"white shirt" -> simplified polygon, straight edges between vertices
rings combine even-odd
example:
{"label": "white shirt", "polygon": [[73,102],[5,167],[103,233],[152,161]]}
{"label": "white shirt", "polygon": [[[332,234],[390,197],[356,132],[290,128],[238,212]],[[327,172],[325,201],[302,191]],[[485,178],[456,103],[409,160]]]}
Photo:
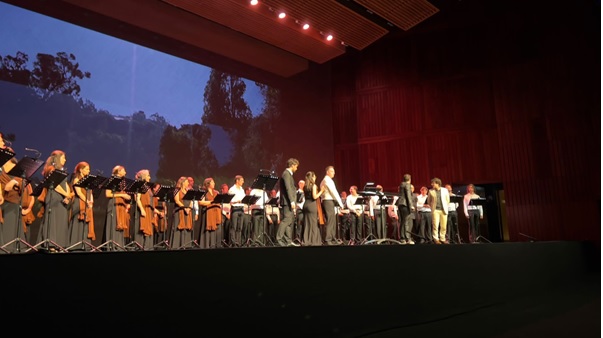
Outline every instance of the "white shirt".
{"label": "white shirt", "polygon": [[331,177],[330,177],[326,175],[325,176],[321,182],[320,187],[325,187],[325,189],[322,196],[322,200],[332,200],[337,202],[336,204],[341,208],[343,208],[343,203],[338,192],[337,191],[335,184]]}
{"label": "white shirt", "polygon": [[231,201],[235,201],[237,203],[231,203],[232,208],[237,207],[241,207],[241,208],[245,206],[245,204],[239,202],[246,196],[244,188],[243,187],[239,187],[235,184],[229,189],[228,193],[234,195]]}

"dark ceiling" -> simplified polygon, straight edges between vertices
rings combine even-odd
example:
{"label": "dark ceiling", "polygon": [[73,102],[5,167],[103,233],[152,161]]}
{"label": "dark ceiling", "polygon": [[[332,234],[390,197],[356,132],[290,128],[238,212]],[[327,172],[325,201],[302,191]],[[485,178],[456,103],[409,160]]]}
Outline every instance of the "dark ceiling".
{"label": "dark ceiling", "polygon": [[[245,68],[256,70],[278,78],[287,78],[308,70],[311,63],[323,64],[351,50],[362,50],[387,35],[415,29],[432,16],[440,15],[441,7],[436,1],[418,0],[263,0],[253,7],[248,0],[37,0],[3,0],[8,3],[103,33],[213,67],[230,62],[229,71],[239,71],[245,75]],[[284,9],[289,16],[284,20],[277,19],[277,13]],[[304,31],[301,27],[304,22],[311,24],[310,29]],[[334,39],[330,41],[325,40],[328,34],[333,34]],[[451,1],[441,1],[446,7]]]}

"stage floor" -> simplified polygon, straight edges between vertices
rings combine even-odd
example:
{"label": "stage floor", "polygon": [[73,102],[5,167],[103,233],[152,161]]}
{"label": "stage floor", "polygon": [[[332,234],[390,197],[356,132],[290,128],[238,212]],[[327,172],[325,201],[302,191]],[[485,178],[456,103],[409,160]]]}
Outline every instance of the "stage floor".
{"label": "stage floor", "polygon": [[372,245],[325,247],[277,247],[169,250],[122,252],[94,252],[1,254],[4,321],[32,334],[50,331],[60,334],[78,333],[87,336],[129,334],[134,336],[195,335],[214,337],[250,336],[301,337],[495,337],[550,336],[600,337],[600,247],[596,244],[580,242],[537,242],[533,243],[501,243],[470,245]]}

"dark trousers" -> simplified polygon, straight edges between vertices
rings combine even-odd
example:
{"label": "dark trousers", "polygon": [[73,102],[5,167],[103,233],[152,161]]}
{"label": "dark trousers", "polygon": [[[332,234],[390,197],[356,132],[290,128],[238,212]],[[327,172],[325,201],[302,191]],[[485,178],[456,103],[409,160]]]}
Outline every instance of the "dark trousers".
{"label": "dark trousers", "polygon": [[479,210],[468,210],[469,220],[469,241],[472,243],[476,241],[477,237],[481,236],[480,235],[480,227],[479,223],[480,219],[480,215]]}
{"label": "dark trousers", "polygon": [[398,211],[400,226],[400,240],[408,241],[412,240],[412,236],[411,231],[412,233],[413,220],[411,217],[410,207],[403,205],[398,205]]}
{"label": "dark trousers", "polygon": [[231,218],[229,234],[230,240],[230,246],[241,246],[241,235],[244,222],[244,217],[245,215],[242,208],[240,209],[235,209],[233,208],[231,212]]}
{"label": "dark trousers", "polygon": [[337,243],[336,238],[336,223],[337,223],[335,211],[334,206],[335,205],[333,200],[322,200],[322,204],[325,216],[325,241],[328,245]]}
{"label": "dark trousers", "polygon": [[432,230],[432,213],[430,212],[419,212],[420,219],[419,224],[419,233],[420,241],[423,242],[427,242],[429,243],[433,241]]}
{"label": "dark trousers", "polygon": [[294,220],[294,214],[292,209],[290,205],[283,205],[281,209],[282,209],[283,217],[278,227],[276,238],[277,245],[281,246],[285,246],[292,242],[292,227]]}
{"label": "dark trousers", "polygon": [[448,218],[447,223],[447,232],[446,237],[449,242],[454,243],[460,243],[458,233],[459,235],[458,224],[458,216],[457,211],[449,211],[447,217]]}

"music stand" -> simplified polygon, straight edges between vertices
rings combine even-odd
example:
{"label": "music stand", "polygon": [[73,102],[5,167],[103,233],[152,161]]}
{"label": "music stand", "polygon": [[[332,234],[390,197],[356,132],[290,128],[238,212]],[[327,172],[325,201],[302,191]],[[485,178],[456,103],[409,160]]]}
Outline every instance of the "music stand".
{"label": "music stand", "polygon": [[[213,201],[213,203],[219,204],[221,205],[221,209],[223,209],[223,205],[226,204],[230,203],[230,202],[234,196],[234,194],[230,194],[226,193],[227,194],[220,194],[216,195]],[[228,246],[227,245],[224,239],[222,242],[222,243],[224,246]],[[234,245],[234,244],[235,243],[231,244]]]}
{"label": "music stand", "polygon": [[[252,220],[252,225],[253,223],[253,217],[250,205],[255,204],[260,198],[260,196],[254,195],[247,195],[242,199],[241,203],[245,204],[248,206],[248,210],[249,214],[250,215]],[[243,245],[244,246],[249,246],[253,244],[252,233],[251,227],[250,227],[246,230],[248,230],[246,234],[247,240]]]}
{"label": "music stand", "polygon": [[[468,206],[469,205],[476,206],[479,213],[479,207],[481,206],[483,213],[484,206],[486,203],[486,199],[481,197],[479,198],[470,199]],[[492,243],[491,241],[484,236],[480,235],[478,235],[475,239],[474,241],[479,243],[481,239],[487,242],[488,243]],[[479,221],[478,220],[477,229],[478,234],[481,231],[479,230],[480,226]]]}
{"label": "music stand", "polygon": [[[84,189],[85,191],[84,195],[86,196],[85,205],[85,213],[84,220],[88,217],[88,208],[87,204],[88,200],[88,195],[89,190],[98,189],[103,182],[108,179],[105,177],[89,174],[73,186],[75,187],[79,187]],[[82,227],[82,232],[80,241],[66,248],[67,252],[81,245],[81,248],[78,250],[85,251],[88,246],[92,251],[96,251],[97,249],[94,245],[86,240],[86,236],[85,227]]]}
{"label": "music stand", "polygon": [[[25,156],[10,170],[6,174],[10,176],[21,177],[20,197],[18,209],[16,227],[17,225],[16,237],[12,240],[3,245],[0,249],[8,253],[10,251],[6,248],[14,243],[16,252],[21,252],[21,243],[29,248],[27,251],[32,250],[37,251],[37,249],[22,238],[21,239],[22,216],[22,212],[23,196],[26,188],[29,183],[25,184],[45,162],[38,159]],[[14,157],[15,153],[7,149],[1,149],[0,154],[0,163],[4,164]]]}
{"label": "music stand", "polygon": [[[193,202],[193,204],[202,199],[206,195],[207,191],[205,190],[201,190],[189,189],[185,194],[182,199],[183,201],[187,200]],[[194,228],[194,224],[192,224],[191,235],[192,233],[192,240],[189,242],[184,244],[176,249],[186,248],[187,246],[191,245],[191,248],[200,248],[200,244],[196,241],[195,237]],[[194,223],[194,217],[191,222]],[[174,233],[173,231],[172,237]],[[194,206],[193,209],[194,211]],[[172,239],[173,241],[173,236]]]}
{"label": "music stand", "polygon": [[51,224],[52,208],[52,192],[55,188],[57,186],[67,178],[68,174],[64,170],[55,169],[39,184],[38,184],[34,190],[33,196],[39,196],[45,187],[47,190],[44,206],[44,220],[42,226],[46,233],[45,239],[33,246],[36,248],[44,245],[44,250],[50,250],[52,244],[60,252],[67,252],[67,250],[59,245],[59,244],[50,239],[51,226],[55,226],[55,224]]}
{"label": "music stand", "polygon": [[[168,202],[171,202],[177,188],[175,187],[161,186],[157,192],[154,196],[158,198],[158,202],[164,205],[164,216],[166,224],[166,228],[164,232],[161,233],[161,241],[153,246],[155,248],[159,248],[164,247],[169,250],[171,249],[170,242],[166,238],[166,233],[168,230],[167,224],[168,220]],[[158,209],[157,207],[154,208]]]}
{"label": "music stand", "polygon": [[[125,177],[110,176],[107,180],[103,182],[99,188],[105,190],[111,190],[113,194],[113,208],[110,215],[106,216],[113,218],[114,223],[113,226],[117,228],[117,204],[115,196],[117,189],[123,185],[125,181]],[[108,251],[112,251],[117,248],[122,250],[126,250],[123,246],[116,242],[113,238],[114,229],[105,229],[105,236],[107,236],[106,232],[109,232],[107,241],[96,248],[99,250],[104,247],[106,247]]]}

